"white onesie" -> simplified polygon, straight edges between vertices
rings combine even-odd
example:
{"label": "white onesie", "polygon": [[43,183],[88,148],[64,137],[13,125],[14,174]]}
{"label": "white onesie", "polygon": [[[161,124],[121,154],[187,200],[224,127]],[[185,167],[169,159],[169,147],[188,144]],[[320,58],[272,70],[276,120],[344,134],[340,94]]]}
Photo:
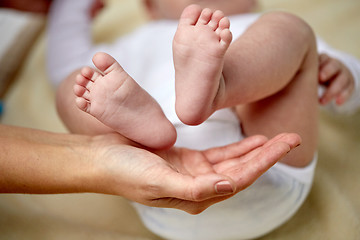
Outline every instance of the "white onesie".
{"label": "white onesie", "polygon": [[[111,54],[138,83],[158,101],[168,119],[174,124],[178,133],[176,146],[197,149],[202,149],[229,144],[241,140],[242,136],[239,121],[230,109],[224,109],[216,112],[209,119],[199,126],[185,126],[177,117],[174,108],[175,97],[174,82],[174,70],[172,58],[172,40],[177,27],[177,21],[164,20],[148,23],[131,33],[118,39],[115,43],[108,45],[93,45],[91,37],[91,22],[87,11],[93,0],[56,0],[53,4],[50,16],[48,41],[48,71],[52,82],[56,86],[73,71],[86,65],[91,66],[91,58],[97,51],[103,51]],[[159,235],[168,239],[195,239],[199,240],[226,239],[252,239],[263,235],[273,230],[288,220],[298,209],[306,198],[311,188],[317,157],[306,168],[296,168],[278,163],[262,176],[252,185],[232,198],[212,206],[199,215],[193,216],[179,210],[169,209],[153,208],[133,203],[143,221],[148,228]],[[353,112],[360,104],[360,92],[358,84],[360,77],[360,63],[352,56],[332,49],[319,39],[319,51],[324,52],[341,60],[352,72],[356,81],[356,90],[351,99],[340,111]],[[259,16],[258,14],[244,14],[230,18],[234,39],[241,35]]]}

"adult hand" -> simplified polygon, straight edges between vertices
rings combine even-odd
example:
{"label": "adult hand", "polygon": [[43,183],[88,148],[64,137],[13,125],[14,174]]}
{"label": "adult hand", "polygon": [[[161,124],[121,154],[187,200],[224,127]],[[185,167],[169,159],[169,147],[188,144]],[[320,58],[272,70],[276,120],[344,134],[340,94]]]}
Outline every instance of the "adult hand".
{"label": "adult hand", "polygon": [[174,147],[168,150],[153,153],[129,142],[124,145],[124,139],[116,134],[93,137],[92,154],[95,158],[95,167],[100,170],[98,174],[99,178],[91,191],[102,193],[119,195],[148,206],[180,209],[192,214],[198,214],[210,206],[226,199],[249,186],[259,177],[292,149],[300,144],[300,137],[295,134],[281,134],[269,140],[263,136],[254,136],[228,146],[199,151]]}
{"label": "adult hand", "polygon": [[253,136],[236,143],[227,146],[201,151],[180,148],[174,148],[154,153],[140,147],[118,134],[113,134],[94,136],[67,134],[60,134],[31,129],[0,125],[0,193],[21,193],[44,194],[91,192],[118,195],[143,204],[156,207],[177,208],[193,214],[199,213],[211,205],[228,198],[252,184],[257,178],[296,146],[300,144],[300,137],[295,134],[281,134],[270,140],[262,136]]}

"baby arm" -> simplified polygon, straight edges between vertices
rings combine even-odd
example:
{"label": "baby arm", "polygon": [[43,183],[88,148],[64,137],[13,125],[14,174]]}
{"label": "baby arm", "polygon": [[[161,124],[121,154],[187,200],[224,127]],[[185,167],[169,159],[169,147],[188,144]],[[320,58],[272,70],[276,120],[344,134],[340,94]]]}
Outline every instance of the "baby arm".
{"label": "baby arm", "polygon": [[93,7],[97,2],[93,0],[71,1],[73,0],[55,0],[52,5],[49,17],[48,32],[48,66],[47,66],[51,81],[56,86],[72,72],[82,66],[90,64],[89,60],[94,53],[91,32],[91,16],[93,13]]}
{"label": "baby arm", "polygon": [[[322,41],[318,39],[319,61],[319,84],[325,88],[319,99],[320,103],[323,105],[330,105],[335,112],[344,113],[354,113],[360,106],[360,88],[359,84],[360,78],[360,61],[354,57],[343,52],[335,50]],[[331,105],[328,103],[332,102],[336,103]]]}

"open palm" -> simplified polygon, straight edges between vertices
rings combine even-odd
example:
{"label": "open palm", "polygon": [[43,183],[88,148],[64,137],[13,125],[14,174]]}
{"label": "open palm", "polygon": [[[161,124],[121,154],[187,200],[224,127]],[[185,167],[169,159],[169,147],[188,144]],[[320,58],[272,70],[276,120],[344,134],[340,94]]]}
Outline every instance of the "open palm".
{"label": "open palm", "polygon": [[99,163],[103,166],[104,176],[109,176],[104,181],[109,194],[116,194],[145,205],[156,207],[175,208],[183,210],[192,214],[197,214],[214,204],[230,197],[249,186],[259,177],[291,150],[300,144],[300,137],[295,134],[287,134],[283,133],[269,140],[263,136],[253,136],[236,143],[222,147],[214,148],[202,151],[174,147],[168,150],[153,152],[131,144],[124,144],[123,140],[115,134],[106,135],[99,139],[97,146],[97,154]]}

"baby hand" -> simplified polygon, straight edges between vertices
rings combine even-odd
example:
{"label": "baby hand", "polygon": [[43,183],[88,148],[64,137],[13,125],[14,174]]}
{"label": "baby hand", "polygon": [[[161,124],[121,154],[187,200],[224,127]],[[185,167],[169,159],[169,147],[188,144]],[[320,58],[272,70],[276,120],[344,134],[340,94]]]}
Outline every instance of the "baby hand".
{"label": "baby hand", "polygon": [[104,8],[105,4],[103,0],[94,0],[93,4],[90,9],[90,15],[91,19],[94,19],[100,12],[103,8]]}
{"label": "baby hand", "polygon": [[351,95],[354,90],[354,79],[351,73],[347,67],[343,63],[336,59],[332,58],[325,54],[319,54],[319,83],[325,87],[325,91],[319,100],[320,104],[324,105],[328,104],[331,100],[335,99],[335,103],[338,105],[341,105],[346,102]]}

